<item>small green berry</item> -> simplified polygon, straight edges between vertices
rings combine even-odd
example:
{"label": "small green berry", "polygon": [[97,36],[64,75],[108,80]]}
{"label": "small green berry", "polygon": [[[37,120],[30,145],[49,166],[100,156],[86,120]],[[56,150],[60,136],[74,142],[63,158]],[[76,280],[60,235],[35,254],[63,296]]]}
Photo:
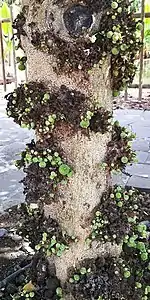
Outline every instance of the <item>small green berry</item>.
{"label": "small green berry", "polygon": [[111,6],[113,9],[117,9],[118,7],[118,3],[114,1],[115,2],[112,2]]}
{"label": "small green berry", "polygon": [[112,54],[114,55],[118,55],[119,54],[119,50],[115,47],[113,48],[112,49]]}
{"label": "small green berry", "polygon": [[83,267],[80,269],[80,273],[83,275],[87,273],[87,271],[85,267]]}
{"label": "small green berry", "polygon": [[135,284],[138,289],[141,289],[142,288],[142,284],[138,282],[135,283],[137,284]]}
{"label": "small green berry", "polygon": [[74,276],[74,280],[77,281],[81,280],[80,279],[80,276],[76,274]]}
{"label": "small green berry", "polygon": [[130,271],[125,271],[124,274],[124,276],[126,279],[130,277],[131,275]]}

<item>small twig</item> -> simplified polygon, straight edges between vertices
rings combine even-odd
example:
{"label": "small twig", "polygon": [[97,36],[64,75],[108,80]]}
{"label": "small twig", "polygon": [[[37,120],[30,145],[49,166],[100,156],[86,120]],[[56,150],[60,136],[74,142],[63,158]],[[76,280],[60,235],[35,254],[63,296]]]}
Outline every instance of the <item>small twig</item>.
{"label": "small twig", "polygon": [[32,266],[32,261],[31,263],[20,269],[10,275],[0,282],[0,290],[3,286],[4,288],[8,282],[9,282],[16,277],[21,273]]}

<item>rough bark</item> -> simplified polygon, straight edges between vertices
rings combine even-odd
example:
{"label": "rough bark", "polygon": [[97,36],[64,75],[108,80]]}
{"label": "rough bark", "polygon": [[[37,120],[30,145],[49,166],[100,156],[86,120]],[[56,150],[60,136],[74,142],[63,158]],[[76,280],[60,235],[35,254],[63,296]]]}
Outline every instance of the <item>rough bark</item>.
{"label": "rough bark", "polygon": [[[120,250],[117,246],[112,250],[109,245],[101,245],[94,241],[91,248],[85,247],[85,241],[89,234],[91,229],[90,224],[93,211],[99,203],[102,193],[107,189],[108,179],[108,174],[100,168],[100,163],[102,163],[106,154],[107,144],[111,138],[111,133],[104,134],[91,132],[87,135],[83,134],[81,129],[74,133],[68,125],[62,123],[53,132],[54,139],[57,139],[59,148],[63,149],[63,154],[73,169],[74,173],[67,186],[59,185],[57,195],[57,201],[45,206],[45,213],[56,219],[62,228],[67,234],[77,236],[78,242],[73,244],[60,258],[54,258],[56,267],[57,275],[63,283],[67,278],[67,273],[70,267],[77,265],[82,259],[96,257],[102,253],[112,251],[116,254]],[[28,24],[32,21],[37,22],[41,32],[49,28],[45,18],[45,10],[49,15],[51,10],[55,13],[56,19],[54,26],[59,29],[62,28],[60,22],[63,8],[61,6],[54,5],[52,1],[43,1],[41,5],[36,6],[37,10],[33,15],[33,6],[34,2],[24,0],[22,5],[29,5],[29,10],[27,15],[25,29],[27,36],[22,39],[22,44],[28,59],[28,81],[43,81],[50,90],[55,86],[58,88],[63,84],[70,89],[74,89],[79,91],[89,97],[91,105],[98,105],[103,107],[108,110],[112,111],[112,97],[110,71],[110,64],[109,57],[106,58],[102,66],[98,63],[93,66],[88,77],[86,76],[84,71],[79,69],[68,73],[64,71],[57,73],[54,68],[58,64],[54,56],[36,49],[31,45],[30,38],[30,32]],[[72,38],[62,29],[58,33],[64,41],[68,40],[72,43]],[[64,1],[66,6],[76,1]]]}

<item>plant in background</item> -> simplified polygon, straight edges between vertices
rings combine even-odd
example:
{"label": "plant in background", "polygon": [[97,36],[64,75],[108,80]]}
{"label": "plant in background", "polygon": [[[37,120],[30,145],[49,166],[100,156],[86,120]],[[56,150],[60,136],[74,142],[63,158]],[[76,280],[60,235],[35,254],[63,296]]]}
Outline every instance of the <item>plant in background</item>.
{"label": "plant in background", "polygon": [[[4,46],[4,58],[6,58],[8,54],[12,49],[12,39],[13,35],[12,30],[12,26],[11,22],[5,22],[3,23],[2,24],[2,30]],[[11,19],[11,15],[9,7],[6,1],[3,1],[0,7],[0,18],[3,19]]]}
{"label": "plant in background", "polygon": [[23,57],[16,57],[16,63],[18,64],[18,68],[20,71],[24,71],[26,68],[27,57],[25,56],[21,56]]}
{"label": "plant in background", "polygon": [[[144,35],[144,41],[145,47],[146,49],[145,48],[146,54],[145,52],[146,56],[148,51],[149,53],[150,49],[150,20],[149,18],[145,18],[144,23],[144,32],[145,30]],[[150,6],[149,1],[146,1],[145,6],[145,13],[146,13],[150,12]]]}

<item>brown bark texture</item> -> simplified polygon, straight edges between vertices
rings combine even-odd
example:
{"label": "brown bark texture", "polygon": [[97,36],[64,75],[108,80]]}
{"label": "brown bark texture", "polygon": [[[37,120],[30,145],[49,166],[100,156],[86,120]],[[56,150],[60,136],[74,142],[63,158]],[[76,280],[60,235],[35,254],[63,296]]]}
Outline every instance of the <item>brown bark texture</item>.
{"label": "brown bark texture", "polygon": [[[77,237],[78,242],[71,245],[68,250],[64,252],[61,258],[53,258],[56,268],[57,275],[62,283],[66,281],[69,268],[76,265],[86,258],[95,258],[104,252],[110,252],[117,255],[119,249],[117,245],[111,248],[109,244],[102,245],[94,240],[91,247],[86,246],[85,240],[90,235],[92,213],[99,203],[102,193],[107,189],[108,183],[108,174],[99,167],[103,161],[107,150],[107,145],[111,138],[110,131],[104,134],[91,132],[87,135],[83,134],[80,129],[75,132],[63,121],[53,132],[53,138],[57,140],[58,145],[67,161],[73,167],[73,175],[69,180],[67,185],[59,185],[57,192],[57,201],[45,205],[45,213],[56,219],[63,230],[69,234]],[[66,70],[57,71],[57,61],[55,55],[38,49],[31,44],[31,28],[29,25],[32,21],[36,24],[41,34],[49,30],[48,16],[53,14],[54,18],[51,24],[56,35],[65,42],[70,43],[75,43],[79,39],[70,36],[65,27],[62,17],[65,10],[76,2],[72,0],[52,1],[45,0],[38,4],[35,1],[23,0],[23,5],[27,6],[26,24],[24,28],[27,35],[22,38],[22,44],[28,59],[28,81],[44,82],[50,91],[55,87],[59,88],[64,85],[71,90],[75,90],[79,91],[91,100],[89,104],[93,106],[97,105],[106,109],[112,112],[112,96],[110,72],[110,61],[109,57],[105,58],[102,64],[97,63],[93,65],[87,77],[79,64],[78,70],[73,69],[67,72]],[[53,42],[50,38],[48,44],[53,48]],[[100,19],[100,12],[97,14]]]}

